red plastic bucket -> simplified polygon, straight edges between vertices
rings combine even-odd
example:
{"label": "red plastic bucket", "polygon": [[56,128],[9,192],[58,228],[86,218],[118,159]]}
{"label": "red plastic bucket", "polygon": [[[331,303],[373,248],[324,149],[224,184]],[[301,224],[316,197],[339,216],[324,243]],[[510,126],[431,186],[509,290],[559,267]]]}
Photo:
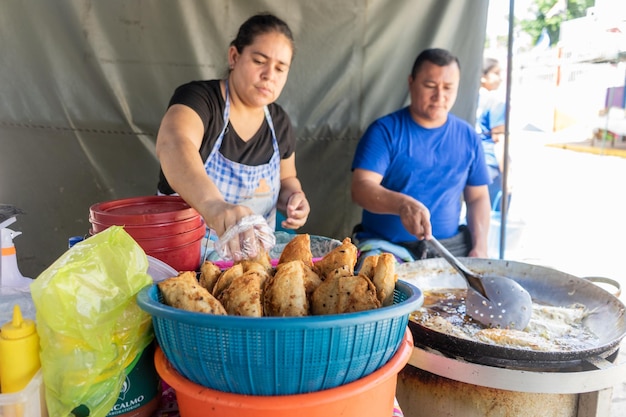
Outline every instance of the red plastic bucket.
{"label": "red plastic bucket", "polygon": [[89,218],[102,224],[109,225],[138,225],[159,224],[179,221],[193,217],[199,216],[199,212],[192,208],[179,196],[144,196],[103,202],[92,205],[89,210],[90,214]]}
{"label": "red plastic bucket", "polygon": [[[174,235],[192,230],[204,225],[204,221],[200,215],[175,222],[170,222],[154,224],[142,225],[114,224],[117,225],[123,226],[126,232],[130,234],[133,238],[140,239],[152,238],[156,236],[165,236]],[[113,225],[90,219],[90,222],[92,226],[93,233],[98,233]]]}
{"label": "red plastic bucket", "polygon": [[167,264],[178,271],[196,271],[199,267],[201,256],[201,243],[205,233],[205,227],[204,220],[196,210],[192,208],[179,196],[149,196],[123,199],[94,204],[90,208],[89,220],[92,226],[89,234],[98,233],[114,225],[123,226],[125,231],[136,241],[147,254]]}
{"label": "red plastic bucket", "polygon": [[201,257],[201,247],[202,237],[196,241],[190,242],[177,247],[168,247],[152,250],[145,250],[146,254],[158,259],[170,266],[177,271],[196,271],[199,269]]}
{"label": "red plastic bucket", "polygon": [[255,396],[226,393],[210,389],[194,383],[181,376],[168,361],[159,347],[155,354],[155,363],[157,371],[163,380],[176,391],[176,396],[181,417],[203,417],[209,414],[216,417],[294,417],[324,417],[331,416],[354,417],[389,417],[393,414],[394,400],[398,374],[407,363],[413,349],[413,341],[411,333],[408,329],[398,350],[388,363],[369,375],[356,381],[335,388],[304,394],[277,396]]}
{"label": "red plastic bucket", "polygon": [[160,235],[155,231],[151,237],[143,238],[138,238],[129,233],[133,238],[146,252],[149,251],[178,247],[186,244],[195,242],[202,239],[205,234],[205,227],[202,223],[200,226],[188,231],[171,235]]}

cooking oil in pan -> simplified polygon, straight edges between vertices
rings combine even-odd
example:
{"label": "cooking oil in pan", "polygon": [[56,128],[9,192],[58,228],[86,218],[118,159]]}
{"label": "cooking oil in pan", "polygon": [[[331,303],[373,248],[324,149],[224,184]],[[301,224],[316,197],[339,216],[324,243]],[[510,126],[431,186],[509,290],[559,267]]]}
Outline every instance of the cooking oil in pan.
{"label": "cooking oil in pan", "polygon": [[466,315],[465,302],[466,289],[446,289],[442,290],[424,291],[424,302],[421,309],[412,313],[409,319],[432,330],[451,336],[467,340],[512,348],[545,351],[572,351],[592,348],[598,345],[600,339],[584,325],[584,319],[590,312],[584,305],[578,304],[565,307],[550,306],[545,304],[533,303],[533,311],[529,325],[523,331],[507,329],[486,328]]}

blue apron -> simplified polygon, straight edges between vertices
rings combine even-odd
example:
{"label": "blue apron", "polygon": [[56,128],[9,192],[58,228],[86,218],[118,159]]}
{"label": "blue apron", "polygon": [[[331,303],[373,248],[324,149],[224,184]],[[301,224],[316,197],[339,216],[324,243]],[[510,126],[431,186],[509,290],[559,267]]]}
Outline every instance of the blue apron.
{"label": "blue apron", "polygon": [[263,215],[271,228],[275,230],[276,218],[276,205],[280,189],[280,156],[278,144],[271,116],[267,107],[264,107],[264,113],[272,135],[273,154],[268,163],[257,166],[251,166],[232,161],[223,156],[219,151],[227,129],[230,111],[229,90],[228,80],[225,80],[225,108],[223,116],[224,126],[214,146],[205,163],[205,170],[220,191],[226,202],[233,204],[239,204],[247,206],[256,214]]}

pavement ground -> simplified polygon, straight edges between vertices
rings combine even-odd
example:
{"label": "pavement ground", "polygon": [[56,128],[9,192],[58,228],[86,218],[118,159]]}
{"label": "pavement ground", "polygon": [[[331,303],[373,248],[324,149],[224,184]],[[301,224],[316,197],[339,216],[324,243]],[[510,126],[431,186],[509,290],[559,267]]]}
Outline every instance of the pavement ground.
{"label": "pavement ground", "polygon": [[[620,300],[626,303],[626,243],[626,196],[624,192],[626,179],[626,143],[616,142],[616,146],[599,143],[592,145],[588,139],[575,140],[580,136],[574,132],[544,133],[521,131],[512,133],[509,146],[513,171],[509,178],[513,188],[509,217],[510,221],[521,220],[524,225],[517,245],[506,250],[504,258],[523,262],[546,266],[580,277],[607,277],[616,280],[621,287]],[[613,390],[611,417],[626,417],[626,374],[625,381]],[[622,342],[618,363],[626,363],[626,343]],[[606,287],[610,291],[615,291],[616,287]]]}

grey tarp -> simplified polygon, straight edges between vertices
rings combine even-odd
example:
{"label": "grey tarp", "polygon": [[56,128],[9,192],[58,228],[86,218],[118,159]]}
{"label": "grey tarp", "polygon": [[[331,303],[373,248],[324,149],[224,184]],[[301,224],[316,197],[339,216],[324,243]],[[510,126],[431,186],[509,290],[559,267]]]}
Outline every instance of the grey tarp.
{"label": "grey tarp", "polygon": [[226,73],[226,50],[239,25],[251,14],[268,10],[287,20],[295,34],[297,50],[287,85],[278,101],[290,114],[297,133],[297,163],[299,175],[313,207],[310,219],[303,232],[340,238],[350,235],[351,227],[360,220],[360,210],[351,202],[349,187],[351,158],[360,135],[371,121],[408,103],[407,78],[415,55],[425,47],[444,47],[459,55],[462,66],[461,90],[454,113],[472,122],[487,14],[488,0],[319,0],[315,1],[293,0],[3,0],[0,4],[0,92],[0,203],[15,205],[25,211],[10,228],[24,232],[14,240],[22,273],[34,278],[67,249],[67,237],[86,234],[89,230],[88,208],[96,202],[154,194],[158,169],[153,147],[159,123],[175,86],[191,80],[221,77]]}

